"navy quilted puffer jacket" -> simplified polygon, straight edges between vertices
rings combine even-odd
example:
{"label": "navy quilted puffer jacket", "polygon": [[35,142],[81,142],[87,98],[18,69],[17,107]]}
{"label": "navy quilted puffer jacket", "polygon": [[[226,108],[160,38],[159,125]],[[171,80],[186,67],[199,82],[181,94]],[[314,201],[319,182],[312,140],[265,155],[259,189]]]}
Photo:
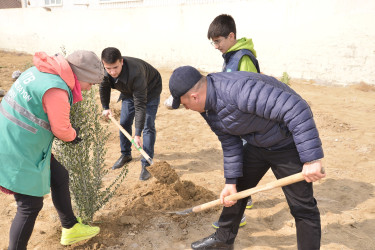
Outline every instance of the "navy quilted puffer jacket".
{"label": "navy quilted puffer jacket", "polygon": [[323,158],[322,144],[309,105],[293,90],[285,84],[272,77],[256,73],[239,71],[241,72],[215,73],[207,75],[207,96],[205,106],[206,113],[201,113],[221,142],[224,156],[224,178],[237,178],[242,176],[243,146],[241,137],[253,146],[265,148],[272,150],[280,148],[294,142],[299,153],[300,159],[303,163]]}

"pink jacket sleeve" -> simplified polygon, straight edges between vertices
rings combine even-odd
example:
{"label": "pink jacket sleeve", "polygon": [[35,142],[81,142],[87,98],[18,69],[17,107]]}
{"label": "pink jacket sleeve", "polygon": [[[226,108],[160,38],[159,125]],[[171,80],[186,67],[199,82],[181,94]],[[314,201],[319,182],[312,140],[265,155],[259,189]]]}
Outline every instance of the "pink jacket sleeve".
{"label": "pink jacket sleeve", "polygon": [[68,94],[65,90],[60,89],[56,88],[51,88],[45,93],[42,100],[43,104],[43,109],[47,114],[50,124],[52,132],[56,137],[64,141],[71,141],[75,139],[76,135],[76,131],[72,127],[70,120],[70,106]]}

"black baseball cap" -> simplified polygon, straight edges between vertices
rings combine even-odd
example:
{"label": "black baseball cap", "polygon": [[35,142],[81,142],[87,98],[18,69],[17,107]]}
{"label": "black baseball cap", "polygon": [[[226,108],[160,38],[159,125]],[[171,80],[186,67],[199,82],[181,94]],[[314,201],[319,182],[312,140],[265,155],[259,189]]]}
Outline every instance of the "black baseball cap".
{"label": "black baseball cap", "polygon": [[191,66],[182,66],[175,69],[172,74],[169,81],[169,86],[170,92],[173,98],[172,108],[174,109],[178,109],[180,105],[180,97],[184,95],[186,93],[200,80],[202,76],[198,70]]}

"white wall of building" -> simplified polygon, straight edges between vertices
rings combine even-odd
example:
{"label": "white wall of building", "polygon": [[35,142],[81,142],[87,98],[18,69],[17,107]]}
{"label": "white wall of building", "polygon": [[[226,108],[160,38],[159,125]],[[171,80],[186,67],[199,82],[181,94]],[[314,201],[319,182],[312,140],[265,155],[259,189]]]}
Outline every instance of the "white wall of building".
{"label": "white wall of building", "polygon": [[231,14],[237,22],[237,38],[246,36],[252,38],[258,55],[261,71],[269,75],[280,76],[286,71],[292,78],[310,79],[323,84],[349,84],[363,82],[375,85],[375,0],[324,0],[309,1],[287,0],[282,1],[272,0],[250,0],[248,1],[229,1],[225,3],[174,5],[155,7],[99,9],[81,8],[76,9],[54,8],[50,11],[40,8],[12,9],[0,10],[0,49],[33,53],[37,51],[45,51],[50,54],[60,52],[63,45],[68,53],[78,49],[94,50],[100,57],[101,49],[111,46],[118,47],[124,55],[142,58],[158,68],[173,68],[183,65],[191,65],[208,72],[220,71],[222,63],[221,53],[213,48],[206,36],[209,24],[218,15],[224,13]]}

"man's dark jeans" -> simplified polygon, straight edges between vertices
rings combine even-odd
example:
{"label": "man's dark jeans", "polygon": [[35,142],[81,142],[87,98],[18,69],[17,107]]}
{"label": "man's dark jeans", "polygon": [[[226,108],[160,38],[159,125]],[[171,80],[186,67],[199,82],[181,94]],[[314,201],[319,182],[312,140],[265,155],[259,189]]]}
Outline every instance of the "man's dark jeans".
{"label": "man's dark jeans", "polygon": [[[143,148],[146,153],[153,159],[154,153],[154,146],[156,138],[155,120],[158,108],[160,101],[160,96],[151,100],[147,103],[146,110],[146,115],[145,124],[143,130]],[[132,136],[132,127],[135,115],[134,103],[133,99],[124,99],[122,102],[120,121],[121,126]],[[120,132],[120,141],[121,153],[124,155],[131,155],[131,149],[132,143]],[[149,165],[146,160],[143,158],[141,159],[142,165]]]}
{"label": "man's dark jeans", "polygon": [[[255,187],[270,167],[277,179],[301,172],[303,164],[300,161],[298,153],[294,145],[290,145],[282,149],[272,151],[267,149],[254,147],[246,143],[244,147],[243,177],[238,178],[237,187],[237,192],[250,188]],[[286,186],[282,188],[291,211],[296,223],[298,249],[307,250],[320,248],[321,232],[320,215],[316,201],[313,196],[313,190],[312,183],[302,181],[297,183]],[[233,243],[238,232],[238,227],[246,206],[247,198],[239,200],[233,207],[224,207],[219,220],[219,228],[216,233],[220,240],[230,244]]]}

